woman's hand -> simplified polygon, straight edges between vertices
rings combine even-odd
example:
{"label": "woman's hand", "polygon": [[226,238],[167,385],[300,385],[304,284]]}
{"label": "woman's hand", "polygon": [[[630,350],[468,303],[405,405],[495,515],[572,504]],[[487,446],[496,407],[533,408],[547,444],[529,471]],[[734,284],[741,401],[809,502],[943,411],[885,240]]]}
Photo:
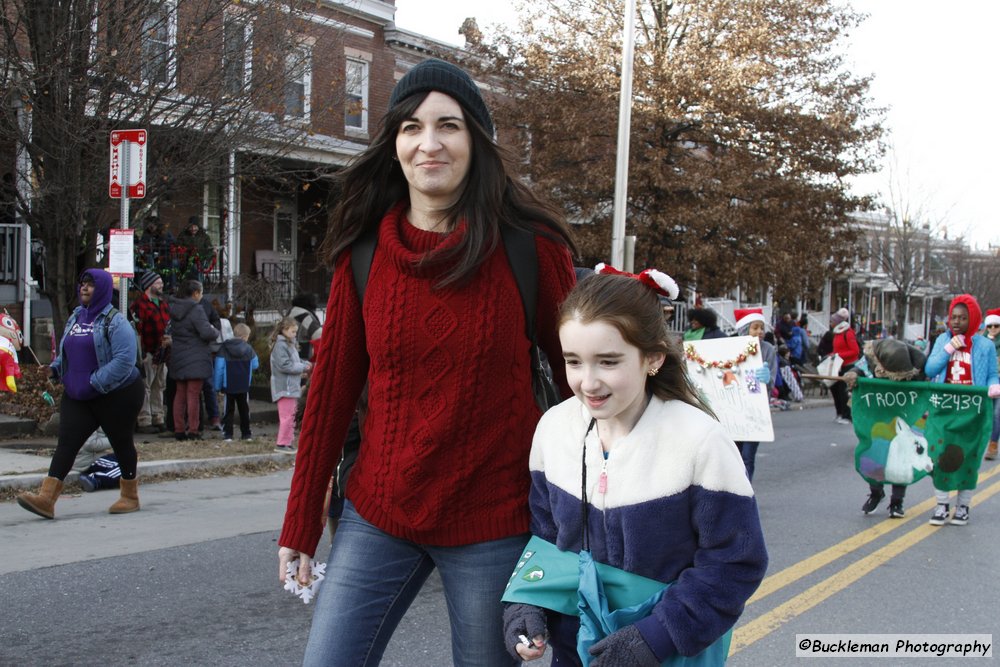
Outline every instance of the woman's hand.
{"label": "woman's hand", "polygon": [[297,578],[298,582],[303,586],[308,584],[311,579],[311,556],[287,547],[279,547],[279,580],[283,585],[286,581],[288,564],[298,559],[299,563]]}
{"label": "woman's hand", "polygon": [[[545,636],[547,635],[545,613],[541,608],[526,604],[514,603],[505,605],[503,620],[504,627],[503,632],[505,645],[512,656],[525,660],[532,660],[540,658],[544,654],[546,646]],[[524,642],[524,638],[530,642],[530,646]]]}

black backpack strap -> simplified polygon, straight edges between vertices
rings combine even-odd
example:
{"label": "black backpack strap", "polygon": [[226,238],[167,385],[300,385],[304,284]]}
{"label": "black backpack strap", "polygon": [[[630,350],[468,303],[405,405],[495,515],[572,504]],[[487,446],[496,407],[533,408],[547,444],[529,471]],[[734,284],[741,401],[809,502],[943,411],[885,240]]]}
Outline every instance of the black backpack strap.
{"label": "black backpack strap", "polygon": [[351,246],[351,267],[359,302],[363,305],[364,297],[378,237],[378,226],[374,226],[361,235]]}
{"label": "black backpack strap", "polygon": [[535,341],[535,319],[537,302],[538,270],[537,252],[534,233],[502,224],[500,232],[506,252],[521,298],[525,314],[526,332],[529,339],[534,345]]}

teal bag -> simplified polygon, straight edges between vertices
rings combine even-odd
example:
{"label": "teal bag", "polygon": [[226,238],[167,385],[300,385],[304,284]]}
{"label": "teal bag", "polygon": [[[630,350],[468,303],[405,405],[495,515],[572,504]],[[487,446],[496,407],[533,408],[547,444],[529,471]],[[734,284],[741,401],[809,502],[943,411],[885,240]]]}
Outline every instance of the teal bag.
{"label": "teal bag", "polygon": [[[557,546],[537,536],[531,536],[502,596],[502,602],[529,604],[580,618],[580,629],[577,639],[577,652],[585,667],[593,660],[587,649],[611,633],[647,617],[670,585],[595,561],[588,550],[577,553],[559,550]],[[712,667],[725,664],[733,630],[729,631],[696,656],[675,655],[661,663],[665,667]]]}

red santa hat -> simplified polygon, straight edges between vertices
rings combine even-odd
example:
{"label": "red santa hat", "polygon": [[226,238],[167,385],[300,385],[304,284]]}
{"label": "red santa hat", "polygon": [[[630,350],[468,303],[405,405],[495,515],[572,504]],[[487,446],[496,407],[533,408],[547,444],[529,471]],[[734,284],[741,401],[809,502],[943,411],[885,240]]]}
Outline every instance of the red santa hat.
{"label": "red santa hat", "polygon": [[734,315],[737,320],[735,326],[738,331],[748,326],[753,322],[758,321],[762,323],[766,323],[762,308],[750,308],[746,309],[735,309]]}
{"label": "red santa hat", "polygon": [[987,310],[986,315],[984,322],[985,325],[1000,325],[1000,308]]}

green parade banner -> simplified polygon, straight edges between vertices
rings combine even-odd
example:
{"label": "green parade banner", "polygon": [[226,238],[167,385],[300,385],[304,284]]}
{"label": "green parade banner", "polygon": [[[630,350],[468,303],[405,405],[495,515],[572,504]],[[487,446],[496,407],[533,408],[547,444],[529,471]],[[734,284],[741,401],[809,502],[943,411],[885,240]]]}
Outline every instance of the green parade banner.
{"label": "green parade banner", "polygon": [[938,490],[965,490],[975,488],[980,464],[991,432],[993,416],[993,403],[984,387],[979,387],[923,382],[900,382],[859,377],[852,395],[853,425],[859,442],[855,450],[855,468],[866,481],[878,483],[911,484],[930,474]]}

